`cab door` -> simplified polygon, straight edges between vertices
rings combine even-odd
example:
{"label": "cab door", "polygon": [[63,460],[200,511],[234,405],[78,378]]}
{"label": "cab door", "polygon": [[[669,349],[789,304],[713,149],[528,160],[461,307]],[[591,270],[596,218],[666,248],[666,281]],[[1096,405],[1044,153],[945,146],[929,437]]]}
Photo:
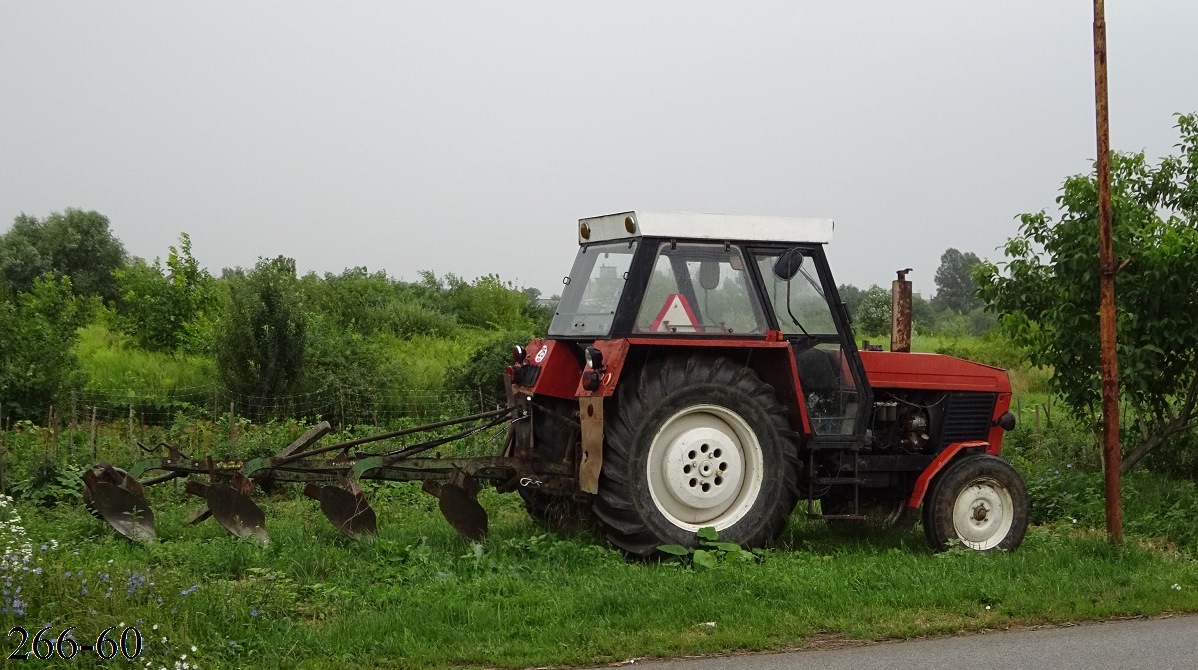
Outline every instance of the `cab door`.
{"label": "cab door", "polygon": [[821,246],[752,250],[755,273],[773,324],[790,344],[798,372],[802,395],[816,443],[859,443],[864,435],[872,406],[872,396],[847,318],[834,284]]}

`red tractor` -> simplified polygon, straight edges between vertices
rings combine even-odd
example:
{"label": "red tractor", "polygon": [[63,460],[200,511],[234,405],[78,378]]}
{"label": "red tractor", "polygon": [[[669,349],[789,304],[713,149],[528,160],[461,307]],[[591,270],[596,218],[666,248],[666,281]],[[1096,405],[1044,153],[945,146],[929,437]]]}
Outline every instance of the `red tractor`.
{"label": "red tractor", "polygon": [[[481,540],[488,530],[487,516],[476,497],[481,483],[521,494],[531,515],[552,525],[570,516],[594,518],[614,545],[631,555],[646,556],[666,544],[696,545],[698,530],[712,526],[722,539],[748,547],[767,546],[779,536],[800,499],[806,500],[808,516],[835,521],[900,522],[921,508],[927,540],[938,550],[957,543],[979,551],[1016,549],[1025,534],[1028,517],[1027,492],[1016,470],[998,457],[1004,432],[1015,426],[1006,371],[946,356],[902,352],[910,338],[910,283],[895,282],[896,326],[890,351],[858,350],[823,251],[834,227],[829,220],[628,212],[579,221],[579,250],[547,336],[516,348],[507,375],[511,395],[505,408],[316,447],[332,427],[322,421],[276,455],[249,460],[192,458],[166,442],[153,449],[166,455],[136,463],[127,471],[102,462],[84,475],[84,500],[97,515],[131,540],[153,542],[157,537],[145,487],[188,476],[186,491],[206,501],[192,521],[211,517],[239,537],[269,542],[264,513],[249,496],[261,481],[302,483],[340,533],[356,538],[375,535],[376,519],[360,481],[422,481],[451,525],[468,539]],[[424,457],[440,445],[507,426],[503,451],[491,457]],[[390,445],[380,452],[362,449],[370,443]]]}
{"label": "red tractor", "polygon": [[[1014,550],[1020,543],[1028,525],[1028,494],[1018,472],[998,457],[1004,432],[1015,428],[1006,371],[942,355],[858,349],[823,250],[834,232],[832,220],[627,212],[579,221],[580,247],[547,336],[516,350],[509,372],[512,404],[532,420],[513,423],[508,453],[530,450],[544,475],[522,478],[519,489],[532,516],[549,522],[590,509],[612,544],[633,555],[650,555],[662,544],[695,545],[698,529],[713,526],[721,539],[752,547],[768,545],[778,537],[799,500],[806,500],[810,517],[839,521],[899,522],[920,510],[928,542],[938,551],[958,543],[976,550]],[[897,321],[905,321],[909,340],[909,286],[900,273]]]}

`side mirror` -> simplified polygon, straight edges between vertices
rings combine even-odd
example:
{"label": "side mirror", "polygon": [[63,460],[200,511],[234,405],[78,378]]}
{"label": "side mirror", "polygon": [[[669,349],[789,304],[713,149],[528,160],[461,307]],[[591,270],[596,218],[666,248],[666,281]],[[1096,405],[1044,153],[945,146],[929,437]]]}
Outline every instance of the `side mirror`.
{"label": "side mirror", "polygon": [[699,282],[702,288],[709,291],[716,289],[719,285],[721,272],[719,262],[712,260],[702,260],[699,265]]}
{"label": "side mirror", "polygon": [[795,247],[782,253],[778,258],[773,267],[773,273],[777,278],[788,281],[792,279],[798,272],[801,267],[804,257],[801,251]]}

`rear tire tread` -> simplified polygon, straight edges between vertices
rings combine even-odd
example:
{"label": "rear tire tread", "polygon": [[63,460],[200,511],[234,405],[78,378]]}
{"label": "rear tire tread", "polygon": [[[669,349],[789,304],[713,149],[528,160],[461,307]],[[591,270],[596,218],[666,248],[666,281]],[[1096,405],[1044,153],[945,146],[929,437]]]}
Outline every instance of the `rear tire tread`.
{"label": "rear tire tread", "polygon": [[659,513],[655,510],[647,510],[642,496],[638,497],[636,486],[643,485],[632,470],[640,450],[647,450],[654,435],[639,434],[662,404],[674,394],[703,386],[706,393],[717,396],[731,391],[749,403],[750,409],[761,414],[756,417],[745,417],[763,444],[774,439],[781,454],[780,472],[763,472],[764,477],[780,476],[779,499],[739,537],[726,539],[750,547],[769,546],[780,535],[798,499],[798,474],[799,467],[797,434],[792,430],[786,410],[778,401],[771,386],[762,381],[752,369],[734,363],[726,358],[694,353],[688,357],[675,356],[650,361],[641,370],[636,383],[626,383],[609,402],[599,493],[595,498],[594,511],[610,542],[628,554],[639,556],[652,555],[661,544],[674,543],[672,538],[664,538],[646,522],[646,515]]}

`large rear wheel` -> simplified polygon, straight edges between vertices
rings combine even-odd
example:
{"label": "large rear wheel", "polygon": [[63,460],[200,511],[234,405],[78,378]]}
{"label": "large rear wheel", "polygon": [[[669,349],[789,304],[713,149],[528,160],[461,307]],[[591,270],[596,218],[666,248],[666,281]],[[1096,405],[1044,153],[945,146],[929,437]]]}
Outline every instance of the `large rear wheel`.
{"label": "large rear wheel", "polygon": [[938,477],[932,490],[925,500],[924,521],[926,537],[934,550],[943,551],[958,543],[968,548],[986,552],[1016,549],[1022,541],[1028,526],[1028,495],[1024,483],[1012,466],[994,455],[969,456],[954,462]]}
{"label": "large rear wheel", "polygon": [[750,547],[768,546],[781,533],[797,499],[797,435],[791,431],[785,408],[776,399],[773,390],[750,369],[724,358],[695,355],[660,359],[646,364],[638,374],[625,376],[613,401],[614,411],[607,413],[603,465],[594,511],[612,544],[632,555],[648,556],[663,544],[697,545],[696,530],[714,526],[721,539]]}

